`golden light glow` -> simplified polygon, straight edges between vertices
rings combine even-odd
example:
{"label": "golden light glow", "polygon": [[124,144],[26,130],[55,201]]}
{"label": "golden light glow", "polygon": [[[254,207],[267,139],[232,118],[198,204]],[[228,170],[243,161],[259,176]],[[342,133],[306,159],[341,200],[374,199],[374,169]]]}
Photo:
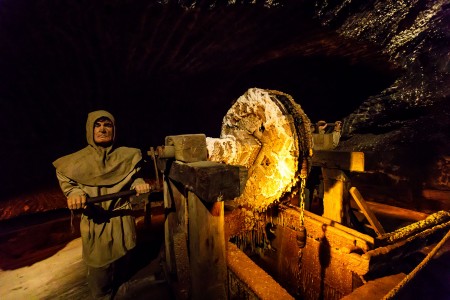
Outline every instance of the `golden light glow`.
{"label": "golden light glow", "polygon": [[[238,165],[242,165],[248,168],[248,178],[245,189],[241,196],[235,199],[237,204],[246,206],[257,212],[263,212],[273,203],[278,201],[297,184],[297,174],[299,170],[299,148],[298,133],[293,121],[293,117],[288,110],[269,91],[255,88],[249,90],[237,100],[224,117],[220,139],[207,138],[209,160]],[[300,110],[299,106],[290,109]]]}

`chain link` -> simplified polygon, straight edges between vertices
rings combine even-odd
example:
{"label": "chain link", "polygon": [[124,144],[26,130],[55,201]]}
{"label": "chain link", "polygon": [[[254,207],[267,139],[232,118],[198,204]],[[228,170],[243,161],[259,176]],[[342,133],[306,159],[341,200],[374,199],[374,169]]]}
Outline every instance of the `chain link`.
{"label": "chain link", "polygon": [[303,248],[299,248],[298,255],[298,266],[299,272],[301,271],[302,267],[303,250]]}
{"label": "chain link", "polygon": [[299,248],[299,254],[298,252],[299,257],[302,257],[303,253],[302,252],[302,248],[304,248],[306,244],[306,229],[304,225],[304,220],[305,198],[306,181],[307,173],[307,166],[308,166],[306,158],[304,158],[302,164],[302,168],[300,174],[300,189],[299,193],[300,203],[299,202],[300,210],[300,225],[298,228],[297,241]]}
{"label": "chain link", "polygon": [[305,199],[306,180],[307,176],[307,160],[303,159],[301,172],[300,173],[300,197],[299,195],[300,201],[300,216],[301,226],[304,226],[304,219]]}
{"label": "chain link", "polygon": [[[301,179],[300,190],[300,230],[304,229],[304,206],[305,200],[304,202],[305,197],[305,193],[306,179],[301,176],[300,181]],[[304,247],[306,240],[303,240],[301,244],[302,246],[300,246],[298,254],[299,270],[300,270],[302,266],[303,248]],[[302,238],[306,239],[306,235]]]}
{"label": "chain link", "polygon": [[306,180],[305,178],[301,178],[301,182],[300,189],[301,189],[300,194],[300,218],[301,226],[305,225],[304,224],[304,218],[305,200],[305,194]]}

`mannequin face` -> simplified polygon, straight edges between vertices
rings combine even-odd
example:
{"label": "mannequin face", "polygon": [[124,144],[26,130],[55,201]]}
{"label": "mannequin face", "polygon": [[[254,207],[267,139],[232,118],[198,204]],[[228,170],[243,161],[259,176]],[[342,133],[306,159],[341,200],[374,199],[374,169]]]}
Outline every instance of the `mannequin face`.
{"label": "mannequin face", "polygon": [[113,141],[114,133],[114,126],[112,122],[108,119],[106,118],[101,118],[97,120],[96,120],[94,124],[94,142],[98,145],[102,147],[107,147],[111,145]]}

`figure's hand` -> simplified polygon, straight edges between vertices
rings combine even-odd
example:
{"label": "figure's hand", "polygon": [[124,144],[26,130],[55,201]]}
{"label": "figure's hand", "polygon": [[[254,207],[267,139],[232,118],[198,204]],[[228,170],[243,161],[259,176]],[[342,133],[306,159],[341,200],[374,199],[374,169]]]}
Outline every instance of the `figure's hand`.
{"label": "figure's hand", "polygon": [[149,184],[147,183],[143,183],[145,184],[139,184],[135,186],[136,194],[136,196],[139,196],[141,194],[149,193],[151,189]]}
{"label": "figure's hand", "polygon": [[68,208],[73,210],[75,209],[79,209],[84,208],[84,207],[86,203],[86,197],[83,193],[83,195],[76,195],[70,196],[67,198],[67,202]]}

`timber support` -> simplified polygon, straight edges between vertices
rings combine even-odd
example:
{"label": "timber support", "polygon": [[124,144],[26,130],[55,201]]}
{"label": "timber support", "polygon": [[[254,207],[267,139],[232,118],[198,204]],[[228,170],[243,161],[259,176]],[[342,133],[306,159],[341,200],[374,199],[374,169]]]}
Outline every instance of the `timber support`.
{"label": "timber support", "polygon": [[348,217],[347,211],[349,207],[349,200],[350,181],[346,173],[347,172],[364,172],[364,152],[358,152],[330,151],[324,150],[315,150],[312,160],[312,165],[316,167],[320,167],[322,171],[324,195],[323,196],[323,208],[324,206],[323,216],[344,225],[350,222],[345,218]]}
{"label": "timber support", "polygon": [[224,231],[224,201],[234,199],[242,193],[247,177],[247,170],[239,166],[233,166],[221,163],[206,161],[206,137],[200,134],[166,137],[165,145],[155,150],[160,153],[158,165],[164,176],[164,201],[167,214],[165,228],[166,263],[168,270],[175,278],[179,299],[227,299],[227,279],[226,246]]}

